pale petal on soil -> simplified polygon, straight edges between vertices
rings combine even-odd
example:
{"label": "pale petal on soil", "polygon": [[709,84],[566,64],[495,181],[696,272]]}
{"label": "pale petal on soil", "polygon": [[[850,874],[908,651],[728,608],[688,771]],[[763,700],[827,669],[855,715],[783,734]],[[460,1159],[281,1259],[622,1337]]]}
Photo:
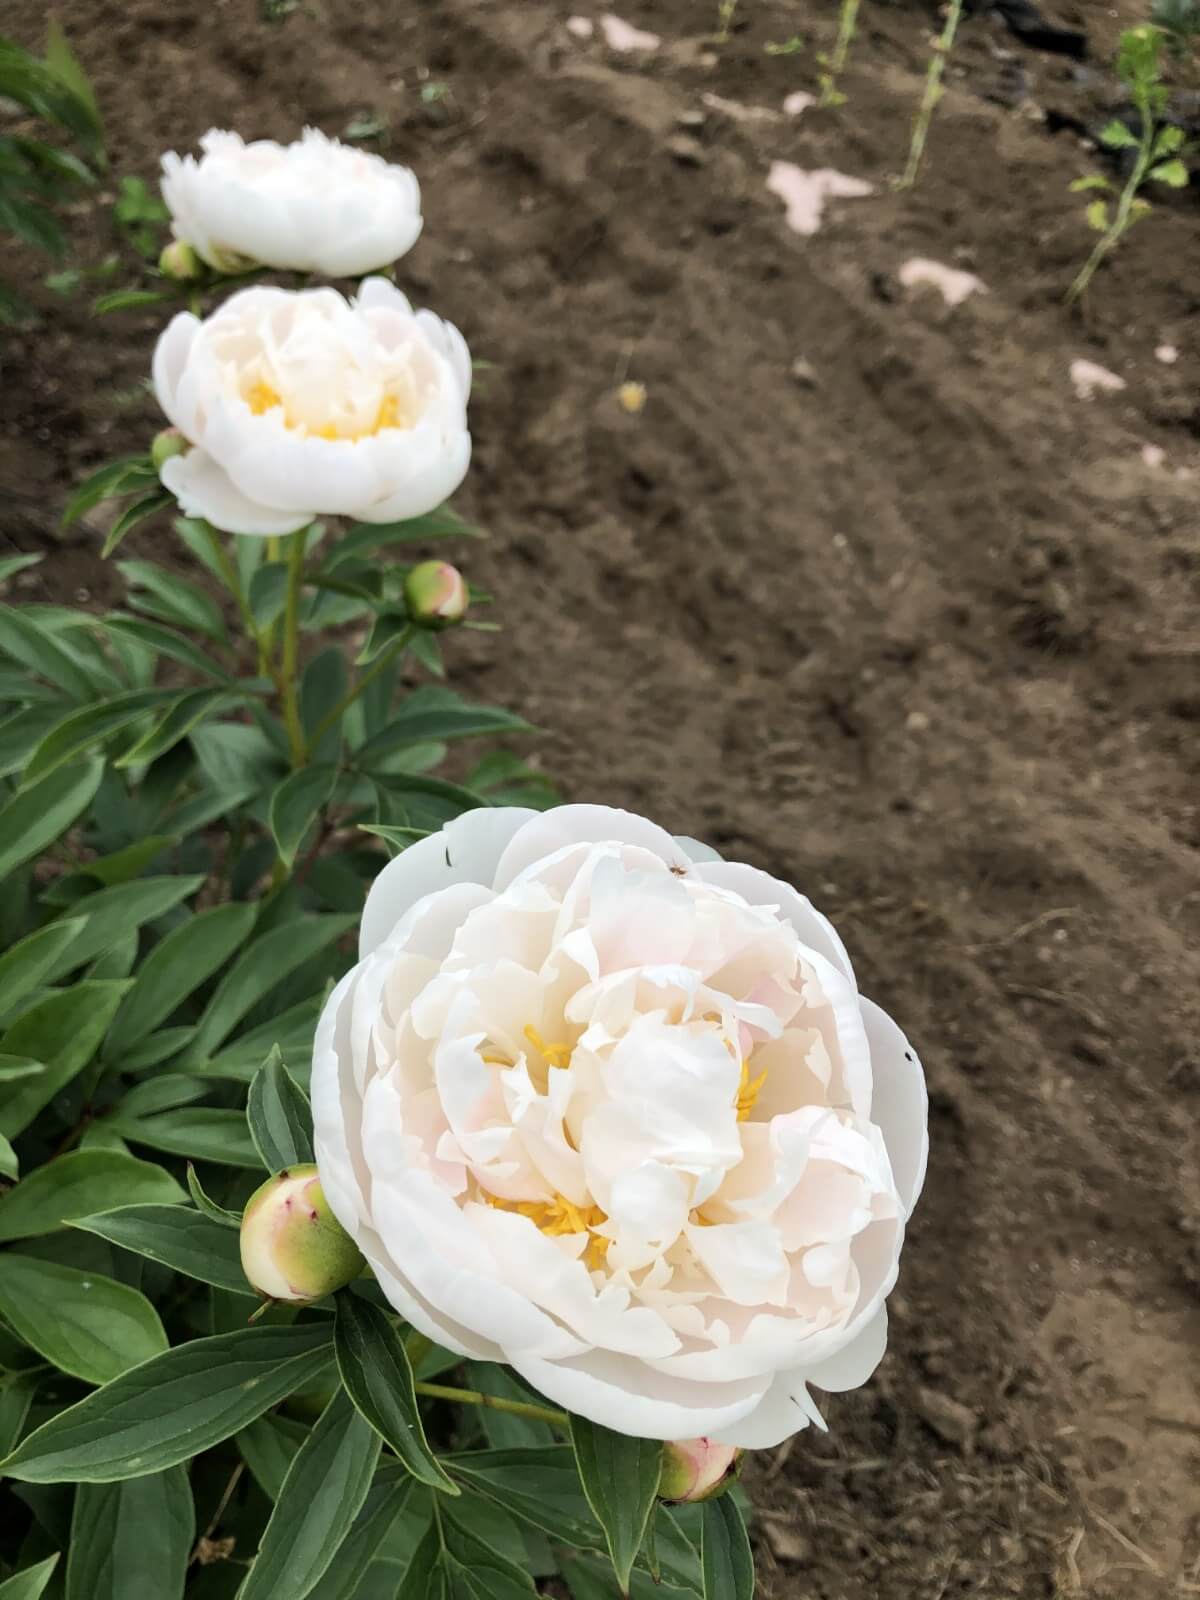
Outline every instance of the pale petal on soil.
{"label": "pale petal on soil", "polygon": [[1114,393],[1126,389],[1126,383],[1123,378],[1094,362],[1080,358],[1071,362],[1069,371],[1071,381],[1078,398],[1087,401],[1102,392]]}
{"label": "pale petal on soil", "polygon": [[638,51],[653,51],[659,48],[661,40],[658,35],[641,30],[612,14],[606,14],[599,20],[606,42],[610,49],[623,52]]}
{"label": "pale petal on soil", "polygon": [[790,162],[774,161],[766,181],[768,190],[785,202],[787,225],[801,235],[814,235],[821,225],[826,200],[832,198],[862,198],[874,192],[872,186],[863,180],[844,175],[830,168],[807,171]]}
{"label": "pale petal on soil", "polygon": [[904,287],[931,286],[940,291],[947,306],[956,308],[974,292],[988,293],[983,281],[972,273],[952,268],[927,258],[911,258],[899,268],[899,279]]}
{"label": "pale petal on soil", "polygon": [[816,97],[804,91],[795,91],[786,96],[783,102],[783,110],[786,115],[795,117],[800,115],[807,109],[816,103]]}

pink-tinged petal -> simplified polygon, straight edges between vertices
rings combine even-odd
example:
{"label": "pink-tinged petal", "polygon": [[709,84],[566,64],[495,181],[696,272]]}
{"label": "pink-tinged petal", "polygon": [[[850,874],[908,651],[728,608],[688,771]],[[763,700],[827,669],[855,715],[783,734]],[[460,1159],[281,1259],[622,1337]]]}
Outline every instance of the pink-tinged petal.
{"label": "pink-tinged petal", "polygon": [[310,1086],[316,1156],[324,1192],[335,1217],[353,1238],[358,1239],[370,1218],[364,1187],[367,1176],[361,1148],[361,1099],[355,1084],[351,1036],[352,1000],[359,973],[356,967],[341,980],[326,1001],[315,1031]]}
{"label": "pink-tinged petal", "polygon": [[823,1431],[827,1431],[823,1417],[805,1387],[804,1374],[799,1372],[782,1372],[777,1374],[757,1407],[736,1422],[707,1431],[715,1441],[747,1449],[768,1449],[776,1447],[794,1434],[814,1424]]}
{"label": "pink-tinged petal", "polygon": [[313,512],[283,512],[251,501],[238,489],[221,466],[203,449],[195,448],[183,455],[173,457],[164,463],[160,475],[162,483],[176,498],[184,515],[203,519],[219,530],[233,534],[262,537],[277,536],[297,531],[312,520]]}
{"label": "pink-tinged petal", "polygon": [[839,969],[850,983],[854,984],[854,971],[843,942],[827,918],[815,908],[809,900],[788,884],[755,867],[719,860],[715,862],[704,861],[697,865],[696,872],[703,880],[732,890],[752,905],[775,906],[796,931],[805,945],[817,952]]}
{"label": "pink-tinged petal", "polygon": [[360,956],[368,955],[389,936],[406,912],[420,899],[458,882],[491,885],[504,850],[521,828],[540,814],[528,808],[495,806],[462,814],[438,832],[408,847],[387,866],[373,884],[367,898],[360,929]]}
{"label": "pink-tinged petal", "polygon": [[923,1069],[911,1044],[892,1019],[878,1005],[864,998],[861,1002],[864,1025],[870,1047],[873,1076],[872,1120],[882,1129],[897,1186],[908,1212],[912,1211],[923,1187],[928,1155],[928,1099]]}

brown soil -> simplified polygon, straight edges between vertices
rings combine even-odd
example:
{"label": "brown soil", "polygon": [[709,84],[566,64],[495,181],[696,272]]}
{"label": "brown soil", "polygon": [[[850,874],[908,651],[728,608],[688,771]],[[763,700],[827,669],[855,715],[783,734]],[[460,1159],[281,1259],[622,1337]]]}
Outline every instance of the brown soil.
{"label": "brown soil", "polygon": [[[1108,72],[1021,47],[993,13],[967,20],[918,190],[893,196],[933,15],[921,5],[867,1],[842,108],[779,121],[739,122],[717,108],[688,130],[704,94],[770,108],[813,80],[812,46],[830,46],[836,6],[743,0],[733,40],[717,51],[702,37],[716,0],[625,0],[620,14],[664,38],[655,56],[617,55],[565,32],[570,7],[529,0],[314,0],[269,26],[251,0],[60,0],[58,11],[101,93],[116,170],[152,175],[157,154],[216,125],[287,138],[306,120],[337,133],[364,111],[387,117],[393,153],[421,175],[428,227],[400,282],[463,326],[476,354],[493,362],[472,412],[478,454],[461,505],[494,533],[469,570],[500,595],[507,630],[459,650],[459,682],[520,708],[546,729],[539,756],[572,795],[634,807],[801,884],[842,927],[864,983],[921,1046],[932,1089],[932,1164],[894,1305],[892,1350],[866,1390],[829,1401],[830,1435],[805,1435],[755,1472],[762,1593],[822,1600],[1084,1595],[1124,1600],[1200,1593],[1196,1145],[1200,814],[1196,808],[1200,576],[1196,201],[1169,198],[1097,279],[1085,317],[1067,312],[1060,295],[1092,241],[1067,182],[1096,165],[1070,120],[1094,126],[1116,94]],[[58,595],[111,591],[89,533],[64,546],[49,524],[81,469],[146,440],[157,419],[139,387],[160,318],[144,312],[101,320],[47,297],[44,328],[5,343],[0,519],[17,546],[55,541],[42,577]],[[836,203],[815,239],[793,236],[763,180],[775,157],[870,179],[874,198]],[[989,288],[951,312],[934,290],[902,290],[896,269],[914,255],[977,271]],[[1112,58],[1118,13],[1082,0],[1058,16],[1090,30],[1093,64]],[[1083,356],[1123,376],[1125,390],[1080,402],[1067,373]],[[0,30],[28,38],[36,22],[27,0],[0,0]],[[614,389],[626,372],[650,393],[640,417],[621,410]],[[799,28],[811,37],[805,56],[765,53]],[[450,86],[433,118],[419,96],[426,79]],[[101,208],[80,215],[81,235],[108,227]]]}

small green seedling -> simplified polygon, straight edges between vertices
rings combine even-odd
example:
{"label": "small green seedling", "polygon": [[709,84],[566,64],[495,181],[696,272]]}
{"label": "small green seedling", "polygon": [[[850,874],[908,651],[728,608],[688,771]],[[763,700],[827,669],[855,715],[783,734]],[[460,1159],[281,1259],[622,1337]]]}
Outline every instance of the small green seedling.
{"label": "small green seedling", "polygon": [[1163,122],[1169,92],[1161,81],[1162,55],[1165,38],[1163,30],[1147,24],[1124,31],[1120,41],[1116,68],[1140,117],[1140,134],[1135,135],[1124,122],[1114,119],[1101,131],[1100,140],[1108,149],[1134,151],[1133,162],[1113,208],[1104,194],[1117,194],[1116,186],[1102,174],[1091,174],[1071,184],[1072,192],[1102,191],[1087,204],[1087,221],[1101,236],[1067,292],[1067,303],[1074,303],[1085,291],[1099,266],[1134,224],[1153,208],[1138,192],[1148,182],[1157,182],[1176,189],[1188,185],[1189,172],[1180,154],[1186,141],[1182,129]]}
{"label": "small green seedling", "polygon": [[818,82],[821,90],[819,104],[823,106],[833,106],[845,103],[846,97],[836,86],[846,64],[851,46],[855,37],[859,0],[842,0],[840,13],[838,34],[832,54],[820,53],[817,58],[819,66]]}
{"label": "small green seedling", "polygon": [[765,53],[772,56],[788,56],[800,53],[804,50],[804,41],[799,35],[793,35],[783,42],[768,41],[764,46]]}
{"label": "small green seedling", "polygon": [[923,96],[914,120],[908,157],[903,174],[895,183],[898,189],[912,188],[920,170],[933,113],[944,92],[941,81],[954,43],[963,8],[963,0],[950,0],[941,34],[933,42],[931,59],[928,66]]}
{"label": "small green seedling", "polygon": [[719,0],[718,7],[718,29],[716,37],[716,41],[721,44],[727,43],[729,39],[733,21],[737,8],[738,0]]}
{"label": "small green seedling", "polygon": [[164,227],[169,220],[169,212],[160,198],[150,190],[144,180],[134,175],[120,178],[118,194],[112,210],[113,218],[120,233],[139,256],[148,261],[157,259],[162,248]]}

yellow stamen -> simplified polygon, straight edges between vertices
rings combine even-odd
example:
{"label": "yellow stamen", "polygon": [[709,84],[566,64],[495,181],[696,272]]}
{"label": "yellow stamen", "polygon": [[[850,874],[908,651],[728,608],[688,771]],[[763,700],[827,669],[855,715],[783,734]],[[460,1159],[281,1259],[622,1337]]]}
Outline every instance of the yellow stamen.
{"label": "yellow stamen", "polygon": [[260,416],[278,407],[284,410],[284,426],[291,430],[301,432],[310,437],[318,437],[329,440],[351,440],[376,435],[382,431],[406,426],[408,421],[402,413],[399,397],[392,393],[384,397],[372,422],[365,427],[347,427],[332,423],[317,427],[298,421],[289,414],[278,391],[264,379],[257,379],[244,390],[243,396],[253,415]]}
{"label": "yellow stamen", "polygon": [[768,1075],[768,1071],[764,1070],[758,1077],[750,1080],[749,1057],[742,1061],[740,1085],[735,1100],[738,1122],[747,1120],[754,1108],[759,1093]]}
{"label": "yellow stamen", "polygon": [[567,1041],[547,1044],[534,1026],[530,1024],[523,1029],[524,1035],[552,1068],[566,1069],[570,1064],[573,1048]]}
{"label": "yellow stamen", "polygon": [[501,1197],[481,1188],[479,1192],[481,1200],[495,1208],[512,1212],[532,1220],[541,1232],[550,1237],[585,1234],[589,1236],[585,1254],[588,1265],[594,1269],[603,1265],[611,1240],[595,1232],[607,1219],[607,1215],[596,1205],[578,1206],[559,1193],[548,1201],[515,1201]]}

